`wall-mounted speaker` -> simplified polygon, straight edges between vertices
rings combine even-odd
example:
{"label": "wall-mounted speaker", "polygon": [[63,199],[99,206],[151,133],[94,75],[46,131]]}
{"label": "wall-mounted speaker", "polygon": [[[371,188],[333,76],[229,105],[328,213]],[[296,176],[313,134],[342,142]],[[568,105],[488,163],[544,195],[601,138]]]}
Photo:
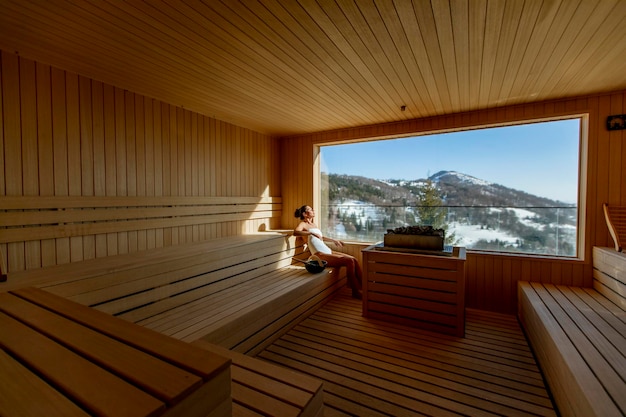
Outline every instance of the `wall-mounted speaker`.
{"label": "wall-mounted speaker", "polygon": [[621,130],[626,129],[626,114],[621,114],[623,115],[612,115],[607,117],[607,130],[611,131],[614,130]]}

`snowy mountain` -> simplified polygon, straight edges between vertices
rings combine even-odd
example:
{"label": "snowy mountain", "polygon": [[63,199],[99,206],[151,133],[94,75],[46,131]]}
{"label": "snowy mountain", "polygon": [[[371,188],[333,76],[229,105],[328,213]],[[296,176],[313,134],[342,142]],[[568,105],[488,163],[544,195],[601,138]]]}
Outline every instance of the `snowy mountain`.
{"label": "snowy mountain", "polygon": [[445,226],[449,232],[447,236],[456,236],[453,243],[480,249],[489,249],[507,247],[519,251],[535,251],[541,249],[541,253],[570,254],[575,250],[577,207],[510,188],[455,171],[440,171],[427,178],[411,180],[399,179],[380,180],[362,177],[330,174],[325,187],[328,191],[329,226],[342,237],[350,237],[350,233],[375,235],[375,239],[389,228],[421,223],[419,206],[424,206],[423,190],[429,186],[435,188],[441,209],[445,214]]}
{"label": "snowy mountain", "polygon": [[478,206],[531,207],[546,207],[563,206],[563,203],[534,195],[480,179],[472,176],[454,171],[440,171],[427,178],[411,180],[399,179],[390,179],[380,180],[357,176],[329,174],[328,178],[329,200],[354,200],[376,204],[390,204],[402,202],[411,205],[417,201],[420,189],[429,181],[435,184],[440,191],[444,204],[450,206]]}

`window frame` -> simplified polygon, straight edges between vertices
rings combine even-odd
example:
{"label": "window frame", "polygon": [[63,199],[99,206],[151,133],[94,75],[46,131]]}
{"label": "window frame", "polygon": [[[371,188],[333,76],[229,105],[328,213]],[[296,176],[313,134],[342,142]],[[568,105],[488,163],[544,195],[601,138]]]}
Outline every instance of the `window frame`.
{"label": "window frame", "polygon": [[[589,113],[574,113],[549,117],[518,119],[511,121],[468,126],[462,126],[413,132],[391,135],[369,137],[360,139],[353,139],[345,141],[332,141],[314,144],[313,149],[313,208],[319,214],[318,221],[323,229],[326,220],[324,217],[326,213],[322,213],[322,197],[321,158],[322,148],[328,146],[398,139],[433,135],[456,132],[476,130],[564,120],[579,119],[578,162],[578,189],[576,239],[576,254],[572,256],[500,251],[496,250],[467,249],[468,252],[499,256],[526,257],[549,259],[570,260],[584,261],[586,251],[585,238],[586,234],[587,176],[589,131]],[[361,245],[366,244],[370,245],[377,242],[346,241],[350,244]]]}

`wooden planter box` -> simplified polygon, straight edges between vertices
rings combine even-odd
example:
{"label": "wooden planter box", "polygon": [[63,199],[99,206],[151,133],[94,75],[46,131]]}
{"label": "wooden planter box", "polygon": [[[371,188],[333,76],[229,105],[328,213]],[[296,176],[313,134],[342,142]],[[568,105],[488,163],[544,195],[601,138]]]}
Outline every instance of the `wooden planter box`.
{"label": "wooden planter box", "polygon": [[440,251],[443,250],[444,244],[444,238],[439,236],[410,235],[396,234],[384,234],[384,246],[389,247],[408,248],[424,250],[436,250]]}

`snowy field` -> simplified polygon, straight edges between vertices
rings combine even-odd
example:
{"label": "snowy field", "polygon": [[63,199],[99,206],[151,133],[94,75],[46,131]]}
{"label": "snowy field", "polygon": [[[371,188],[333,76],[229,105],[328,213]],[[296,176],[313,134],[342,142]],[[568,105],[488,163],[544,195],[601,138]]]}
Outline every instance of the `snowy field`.
{"label": "snowy field", "polygon": [[461,246],[470,247],[480,240],[493,241],[497,240],[511,244],[515,244],[518,238],[496,230],[490,229],[481,229],[481,226],[477,225],[472,225],[462,224],[455,222],[450,222],[448,229],[448,234],[453,233],[458,240],[457,245]]}

